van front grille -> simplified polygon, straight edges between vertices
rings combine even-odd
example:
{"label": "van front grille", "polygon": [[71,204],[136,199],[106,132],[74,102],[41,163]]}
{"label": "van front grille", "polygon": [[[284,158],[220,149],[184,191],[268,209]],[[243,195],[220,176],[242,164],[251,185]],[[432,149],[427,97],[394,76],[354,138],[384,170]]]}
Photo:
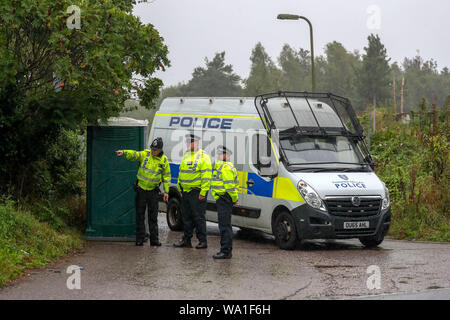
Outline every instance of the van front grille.
{"label": "van front grille", "polygon": [[360,206],[355,206],[352,202],[351,198],[334,198],[325,200],[328,211],[331,215],[343,217],[354,217],[352,218],[362,217],[373,216],[378,214],[380,209],[381,203],[381,199],[375,198],[364,198],[360,197]]}

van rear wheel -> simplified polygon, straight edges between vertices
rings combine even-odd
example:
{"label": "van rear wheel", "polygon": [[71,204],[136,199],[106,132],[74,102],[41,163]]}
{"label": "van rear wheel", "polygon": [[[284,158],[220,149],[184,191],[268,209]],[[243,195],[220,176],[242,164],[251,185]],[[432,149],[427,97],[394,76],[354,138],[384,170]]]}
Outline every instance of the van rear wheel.
{"label": "van rear wheel", "polygon": [[276,218],[273,227],[273,233],[275,237],[275,242],[281,249],[286,250],[294,250],[297,240],[297,232],[295,222],[293,216],[289,213],[283,210]]}
{"label": "van rear wheel", "polygon": [[168,203],[166,217],[169,228],[173,231],[182,231],[183,229],[183,225],[181,215],[180,205],[180,201],[176,198],[171,198]]}

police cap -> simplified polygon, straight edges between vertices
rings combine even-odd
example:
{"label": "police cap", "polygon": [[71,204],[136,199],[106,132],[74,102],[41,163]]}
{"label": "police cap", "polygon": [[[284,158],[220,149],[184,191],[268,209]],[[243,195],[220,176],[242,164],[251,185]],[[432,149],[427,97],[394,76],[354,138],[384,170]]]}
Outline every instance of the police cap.
{"label": "police cap", "polygon": [[193,134],[187,134],[185,137],[187,142],[193,143],[191,142],[199,141],[200,139],[201,138]]}
{"label": "police cap", "polygon": [[231,150],[227,149],[225,146],[221,145],[220,144],[217,148],[217,153],[220,154],[227,153],[225,154],[231,155],[232,155],[232,154]]}
{"label": "police cap", "polygon": [[161,137],[158,137],[154,139],[150,147],[151,147],[152,150],[162,150],[163,146],[163,141]]}

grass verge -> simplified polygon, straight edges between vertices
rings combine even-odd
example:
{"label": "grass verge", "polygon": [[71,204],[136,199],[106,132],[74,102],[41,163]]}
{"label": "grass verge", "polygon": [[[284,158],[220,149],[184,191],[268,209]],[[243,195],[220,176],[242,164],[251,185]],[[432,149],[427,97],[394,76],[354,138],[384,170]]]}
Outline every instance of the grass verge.
{"label": "grass verge", "polygon": [[29,210],[19,207],[12,200],[3,200],[0,204],[0,287],[5,285],[12,280],[23,274],[28,269],[44,266],[52,260],[76,250],[82,249],[84,245],[84,241],[80,232],[73,228],[59,226],[57,230],[50,225],[52,223],[39,221]]}

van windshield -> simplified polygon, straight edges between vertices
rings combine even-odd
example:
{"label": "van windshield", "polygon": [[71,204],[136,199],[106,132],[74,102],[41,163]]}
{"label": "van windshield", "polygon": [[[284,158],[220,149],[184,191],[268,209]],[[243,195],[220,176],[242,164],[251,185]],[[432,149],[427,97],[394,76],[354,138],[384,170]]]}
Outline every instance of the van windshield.
{"label": "van windshield", "polygon": [[280,143],[286,157],[290,165],[299,166],[311,165],[315,167],[360,167],[364,162],[363,157],[355,143],[345,136],[336,136],[312,137],[299,135],[295,136],[284,137],[280,139]]}

